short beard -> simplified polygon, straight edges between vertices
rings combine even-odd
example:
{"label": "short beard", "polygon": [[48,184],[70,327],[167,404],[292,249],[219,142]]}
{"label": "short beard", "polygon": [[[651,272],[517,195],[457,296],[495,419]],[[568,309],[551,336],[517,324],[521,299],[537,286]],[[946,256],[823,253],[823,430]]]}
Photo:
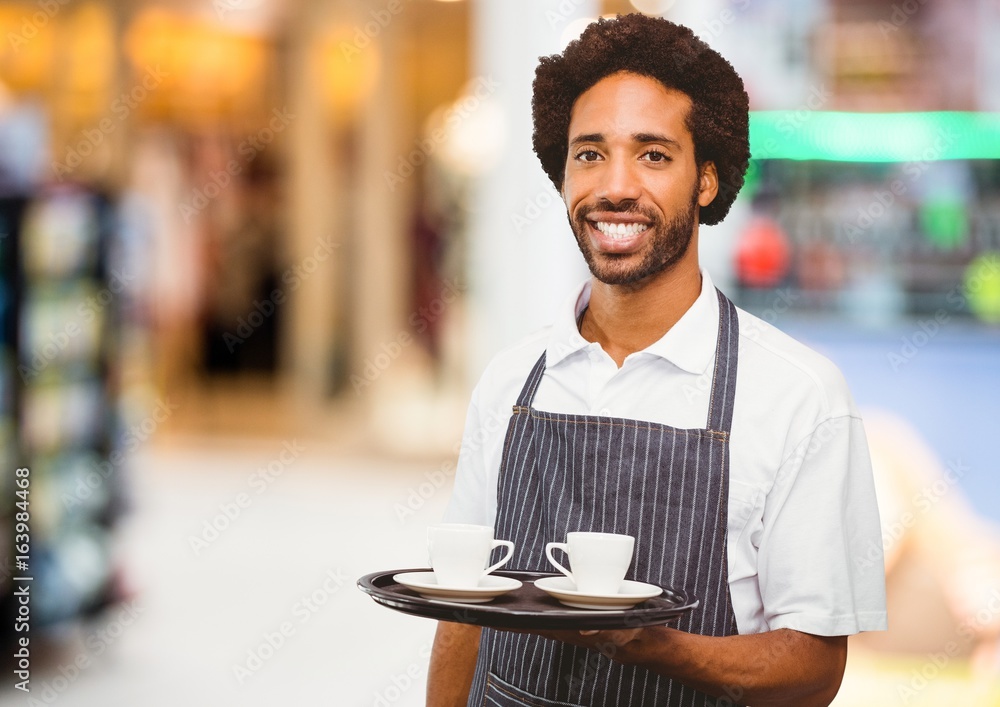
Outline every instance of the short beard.
{"label": "short beard", "polygon": [[[631,200],[615,204],[603,199],[593,205],[579,209],[575,218],[570,217],[570,224],[577,242],[592,275],[602,283],[610,285],[634,285],[671,268],[684,257],[691,243],[698,213],[699,184],[697,180],[687,208],[665,224],[659,215]],[[588,232],[587,215],[594,211],[633,214],[641,215],[650,222],[649,228],[653,230],[650,248],[641,262],[633,268],[615,267],[615,262],[624,260],[633,254],[603,254],[601,263],[593,253]]]}

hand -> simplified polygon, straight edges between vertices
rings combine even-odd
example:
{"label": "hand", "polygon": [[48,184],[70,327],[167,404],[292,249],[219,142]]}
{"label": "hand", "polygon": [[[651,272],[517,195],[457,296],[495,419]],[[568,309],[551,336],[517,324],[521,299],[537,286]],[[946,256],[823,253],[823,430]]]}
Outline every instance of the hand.
{"label": "hand", "polygon": [[638,640],[646,629],[636,629],[610,630],[583,630],[579,631],[569,630],[517,630],[513,632],[531,634],[595,650],[609,658],[624,662],[625,650],[628,645]]}

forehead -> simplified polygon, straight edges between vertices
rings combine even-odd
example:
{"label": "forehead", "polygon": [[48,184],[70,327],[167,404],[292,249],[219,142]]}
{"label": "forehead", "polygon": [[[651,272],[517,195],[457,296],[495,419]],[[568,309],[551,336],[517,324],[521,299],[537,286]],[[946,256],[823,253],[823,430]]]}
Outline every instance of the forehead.
{"label": "forehead", "polygon": [[619,72],[603,78],[582,94],[575,103],[570,115],[569,140],[580,134],[600,133],[606,137],[642,134],[664,134],[682,143],[690,143],[692,139],[686,123],[692,105],[690,97],[678,90],[669,88],[651,77],[626,72]]}

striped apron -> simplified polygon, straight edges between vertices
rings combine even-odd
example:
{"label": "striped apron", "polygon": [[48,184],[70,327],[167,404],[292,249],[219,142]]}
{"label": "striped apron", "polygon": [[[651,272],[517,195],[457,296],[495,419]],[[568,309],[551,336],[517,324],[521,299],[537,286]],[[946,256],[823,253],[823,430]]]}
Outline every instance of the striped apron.
{"label": "striped apron", "polygon": [[[634,535],[636,539],[634,559],[626,578],[665,586],[679,587],[700,600],[699,607],[680,618],[678,629],[703,635],[724,636],[738,632],[729,593],[726,545],[729,473],[729,439],[737,374],[738,324],[735,306],[719,291],[720,320],[707,429],[677,429],[662,424],[612,417],[548,413],[530,407],[545,370],[545,352],[534,366],[513,409],[504,446],[498,484],[498,504],[495,536],[513,541],[516,549],[509,568],[528,571],[552,572],[543,552],[547,541],[564,541],[569,531],[594,531]],[[492,707],[655,706],[732,705],[732,700],[714,698],[646,670],[614,662],[599,652],[531,635],[484,629],[468,705]]]}

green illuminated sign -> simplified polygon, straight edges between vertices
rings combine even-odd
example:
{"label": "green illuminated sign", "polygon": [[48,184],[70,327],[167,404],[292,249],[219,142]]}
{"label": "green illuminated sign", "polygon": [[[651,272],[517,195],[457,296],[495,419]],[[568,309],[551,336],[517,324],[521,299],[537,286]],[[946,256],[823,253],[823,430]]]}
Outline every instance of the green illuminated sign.
{"label": "green illuminated sign", "polygon": [[875,162],[907,162],[958,159],[1000,159],[1000,113],[938,112],[904,113],[859,113],[802,111],[753,111],[750,116],[750,138],[752,159],[776,159]]}

